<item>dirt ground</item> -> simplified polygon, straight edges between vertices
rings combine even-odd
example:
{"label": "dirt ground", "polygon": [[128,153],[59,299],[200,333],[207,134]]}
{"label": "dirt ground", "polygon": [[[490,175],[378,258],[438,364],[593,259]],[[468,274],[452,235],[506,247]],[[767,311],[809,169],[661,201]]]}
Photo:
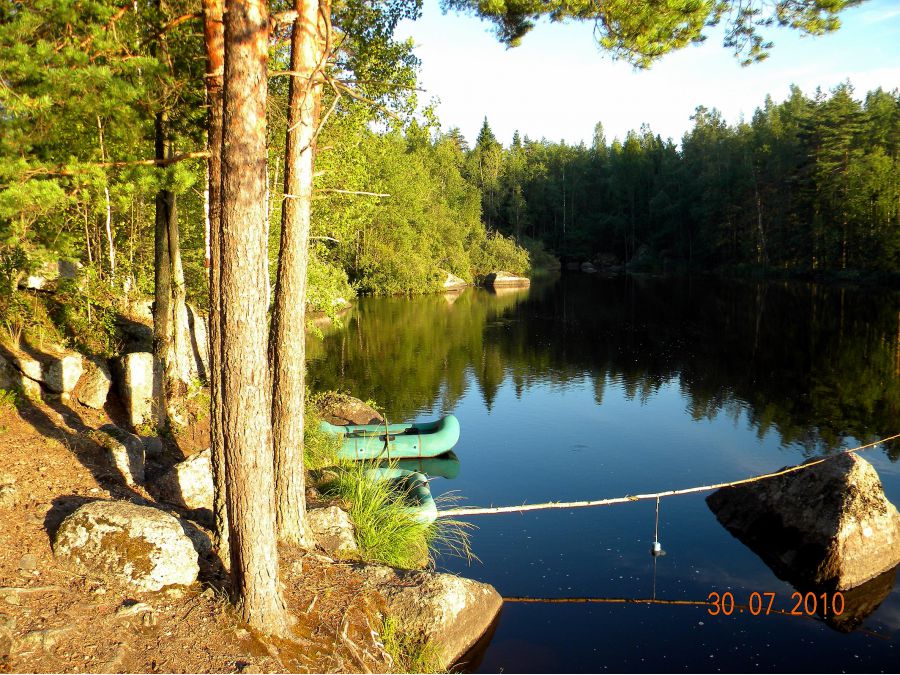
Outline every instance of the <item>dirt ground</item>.
{"label": "dirt ground", "polygon": [[[234,673],[287,672],[386,672],[396,668],[377,640],[382,599],[347,565],[333,563],[319,553],[285,548],[281,549],[281,574],[286,602],[296,621],[294,642],[275,641],[252,634],[242,626],[227,598],[225,573],[217,557],[201,561],[201,580],[189,587],[171,587],[158,593],[138,593],[104,576],[75,568],[54,559],[50,539],[63,518],[84,502],[99,499],[122,499],[140,503],[155,503],[143,488],[130,488],[106,465],[99,447],[84,438],[84,432],[120,417],[113,401],[105,411],[94,411],[72,402],[49,401],[0,408],[0,672],[211,672]],[[205,429],[197,428],[168,442],[167,455],[174,462],[204,446]],[[147,466],[151,476],[165,466]]]}

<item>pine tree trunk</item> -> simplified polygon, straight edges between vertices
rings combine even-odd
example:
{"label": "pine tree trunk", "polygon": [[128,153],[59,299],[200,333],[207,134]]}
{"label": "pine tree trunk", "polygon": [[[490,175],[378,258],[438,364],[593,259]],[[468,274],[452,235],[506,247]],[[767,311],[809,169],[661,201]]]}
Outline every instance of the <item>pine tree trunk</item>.
{"label": "pine tree trunk", "polygon": [[288,635],[290,620],[280,593],[278,555],[275,538],[274,475],[271,435],[271,390],[267,361],[267,310],[264,291],[267,272],[267,244],[265,240],[266,124],[268,15],[264,0],[227,0],[225,15],[225,56],[222,170],[221,253],[221,388],[225,470],[228,487],[228,513],[232,584],[243,617],[252,628],[268,634]]}
{"label": "pine tree trunk", "polygon": [[284,201],[282,207],[280,250],[275,295],[275,304],[270,337],[270,353],[273,366],[273,431],[277,520],[279,537],[283,540],[308,546],[309,538],[305,524],[305,498],[303,444],[305,388],[305,322],[306,282],[313,176],[315,133],[319,117],[322,87],[319,65],[323,61],[330,11],[329,0],[297,0],[291,51],[291,70],[295,73],[290,81],[285,163]]}
{"label": "pine tree trunk", "polygon": [[224,442],[222,432],[221,376],[221,323],[220,300],[221,236],[221,198],[222,176],[221,164],[222,142],[222,98],[224,51],[223,0],[204,0],[204,32],[207,55],[207,89],[209,109],[208,130],[208,139],[210,154],[208,165],[209,223],[209,277],[210,299],[209,305],[210,375],[211,405],[210,429],[211,441],[211,460],[214,485],[213,509],[214,513],[216,547],[227,565],[230,561],[229,556],[224,554],[228,549],[227,491],[224,462]]}

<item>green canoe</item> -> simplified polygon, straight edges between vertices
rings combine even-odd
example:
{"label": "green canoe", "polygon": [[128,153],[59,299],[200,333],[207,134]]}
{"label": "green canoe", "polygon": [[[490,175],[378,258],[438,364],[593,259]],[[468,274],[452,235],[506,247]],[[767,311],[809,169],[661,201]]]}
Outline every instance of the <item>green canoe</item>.
{"label": "green canoe", "polygon": [[460,434],[460,426],[457,418],[450,414],[437,421],[407,424],[376,425],[354,425],[340,426],[322,422],[320,426],[323,431],[334,434],[343,434],[343,441],[338,456],[343,459],[361,460],[372,459],[389,459],[435,457],[447,452],[458,442]]}
{"label": "green canoe", "polygon": [[429,524],[435,521],[437,517],[437,507],[431,494],[427,478],[421,473],[398,468],[384,467],[378,467],[366,470],[366,474],[381,480],[385,480],[393,482],[402,494],[404,501],[409,504],[407,511],[420,523]]}

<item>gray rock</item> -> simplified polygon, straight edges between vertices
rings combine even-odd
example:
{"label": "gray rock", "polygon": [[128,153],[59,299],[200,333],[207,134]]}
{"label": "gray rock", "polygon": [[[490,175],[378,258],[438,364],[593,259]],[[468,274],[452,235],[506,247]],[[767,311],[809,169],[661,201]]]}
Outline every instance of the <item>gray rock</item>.
{"label": "gray rock", "polygon": [[122,376],[119,385],[130,423],[136,427],[146,422],[151,423],[154,418],[154,403],[158,398],[162,384],[162,373],[151,352],[133,352],[122,357],[121,362]]}
{"label": "gray rock", "polygon": [[588,262],[583,262],[580,267],[581,271],[585,273],[596,273],[596,269],[592,263]]}
{"label": "gray rock", "polygon": [[840,590],[850,589],[870,580],[900,563],[900,513],[885,497],[878,474],[867,461],[852,453],[782,476],[720,490],[707,497],[707,503],[718,519],[728,530],[751,548],[780,576],[797,585],[812,586],[830,586]]}
{"label": "gray rock", "polygon": [[190,537],[186,534],[183,522],[171,515],[155,508],[123,502],[98,501],[83,505],[62,522],[53,542],[53,549],[56,556],[88,571],[107,573],[140,591],[157,591],[169,585],[189,585],[195,581],[199,572],[198,553]]}
{"label": "gray rock", "polygon": [[443,285],[443,290],[463,290],[468,284],[463,279],[447,271],[447,275]]}
{"label": "gray rock", "polygon": [[402,631],[421,641],[428,641],[436,648],[441,668],[446,669],[455,663],[473,646],[492,624],[502,606],[502,598],[492,586],[453,575],[428,571],[406,571],[380,566],[367,566],[361,571],[368,583],[375,586],[387,602],[387,613],[398,621]]}
{"label": "gray rock", "polygon": [[146,459],[147,458],[157,459],[161,457],[164,451],[164,445],[162,439],[156,436],[144,436],[139,438],[144,446]]}
{"label": "gray rock", "polygon": [[106,402],[112,379],[109,369],[103,359],[94,357],[84,358],[83,364],[84,368],[78,383],[73,392],[76,399],[82,404],[95,409],[102,409]]}
{"label": "gray rock", "polygon": [[319,412],[325,420],[332,424],[342,425],[355,424],[371,424],[380,423],[384,421],[380,414],[376,410],[359,399],[348,395],[336,394],[329,397],[322,402]]}
{"label": "gray rock", "polygon": [[530,278],[522,277],[503,271],[497,271],[487,275],[484,280],[484,285],[490,288],[507,287],[522,287],[530,285]]}
{"label": "gray rock", "polygon": [[139,437],[111,424],[107,424],[87,434],[89,438],[99,445],[106,451],[109,462],[119,473],[128,485],[135,485],[143,483],[145,476],[145,457],[144,446]]}
{"label": "gray rock", "polygon": [[47,388],[56,393],[69,393],[74,390],[83,372],[83,356],[76,352],[70,352],[56,356],[52,356],[45,365],[43,382]]}
{"label": "gray rock", "polygon": [[153,493],[160,499],[179,506],[190,509],[207,509],[211,511],[213,507],[213,496],[214,488],[211,470],[211,451],[206,449],[173,466],[156,480],[150,488]]}
{"label": "gray rock", "polygon": [[356,541],[354,527],[347,513],[338,507],[332,506],[325,508],[311,509],[307,511],[307,523],[316,542],[333,558],[343,559],[359,557],[359,549]]}

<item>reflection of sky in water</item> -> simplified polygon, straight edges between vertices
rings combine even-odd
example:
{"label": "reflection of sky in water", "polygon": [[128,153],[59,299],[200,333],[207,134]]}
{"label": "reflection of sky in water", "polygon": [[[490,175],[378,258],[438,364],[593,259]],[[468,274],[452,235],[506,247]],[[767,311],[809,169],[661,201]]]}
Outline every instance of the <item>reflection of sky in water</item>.
{"label": "reflection of sky in water", "polygon": [[[447,380],[424,384],[411,377],[403,396],[424,387],[414,415],[423,420],[453,411],[461,421],[458,477],[432,481],[435,496],[452,491],[464,505],[482,506],[605,498],[735,480],[803,461],[811,452],[798,443],[783,444],[776,425],[759,434],[752,404],[737,398],[726,381],[712,397],[690,395],[708,373],[648,378],[656,384],[643,388],[623,373],[606,374],[590,363],[591,339],[562,338],[579,361],[570,367],[563,352],[530,369],[527,356],[548,349],[541,324],[556,309],[552,302],[531,307],[525,302],[482,324],[483,330],[460,347],[464,368],[455,376],[465,384],[455,397],[447,397]],[[860,632],[841,635],[817,620],[785,617],[710,617],[704,608],[606,605],[507,605],[480,668],[484,670],[542,671],[765,670],[810,671],[896,669],[895,639],[900,639],[900,595],[897,588],[863,626],[894,638],[886,641]],[[649,501],[608,507],[472,517],[472,546],[481,563],[442,557],[439,567],[494,584],[502,595],[544,597],[649,597],[653,591],[653,562],[648,553],[653,534],[655,503]],[[662,500],[659,537],[668,555],[657,560],[654,582],[658,598],[704,600],[711,591],[731,591],[741,603],[753,592],[777,592],[776,608],[790,609],[793,587],[777,578],[755,554],[721,528],[700,494]],[[352,354],[344,343],[344,386],[382,401],[389,412],[398,393],[393,384],[379,391],[378,374],[390,373],[389,353]],[[664,343],[680,354],[652,355],[666,363],[693,363],[694,336],[684,337],[670,326],[645,329],[645,336],[670,330]],[[864,455],[880,472],[888,499],[900,504],[900,470],[878,449]],[[640,360],[645,353],[642,340],[620,349],[609,335],[602,339],[605,352]],[[483,369],[490,349],[499,344],[505,349],[488,385]],[[752,376],[740,384],[746,397],[757,397]],[[789,396],[779,412],[783,421],[792,414]],[[423,311],[447,311],[447,307],[422,303]],[[671,366],[647,364],[646,369],[664,372]],[[714,402],[695,412],[693,400]],[[567,313],[577,307],[568,289]],[[780,376],[770,362],[768,378]]]}

